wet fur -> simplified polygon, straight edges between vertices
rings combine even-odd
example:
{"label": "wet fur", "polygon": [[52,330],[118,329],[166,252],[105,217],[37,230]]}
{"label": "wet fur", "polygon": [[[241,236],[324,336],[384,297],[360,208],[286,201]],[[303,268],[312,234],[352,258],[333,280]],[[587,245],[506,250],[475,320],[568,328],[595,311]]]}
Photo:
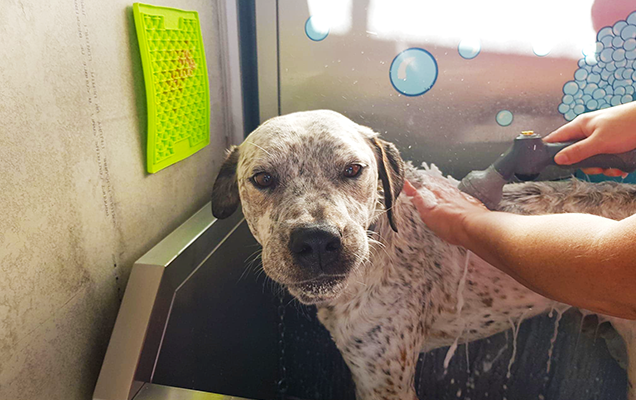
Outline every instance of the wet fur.
{"label": "wet fur", "polygon": [[[457,185],[435,171],[416,169],[403,163],[390,143],[379,142],[375,133],[333,112],[315,111],[275,118],[267,122],[230,155],[238,163],[236,180],[245,216],[252,231],[264,248],[263,267],[270,277],[286,286],[302,301],[316,303],[319,319],[329,331],[353,374],[358,399],[417,399],[413,386],[416,362],[420,352],[450,345],[459,337],[461,343],[484,338],[507,329],[522,320],[563,306],[534,293],[464,249],[444,242],[427,229],[406,196],[398,196],[395,183],[406,177],[420,189]],[[573,180],[553,183],[545,182],[507,185],[501,205],[502,210],[522,214],[583,212],[621,220],[636,212],[636,190],[634,186],[610,183],[594,184]],[[316,288],[299,287],[295,283],[310,278],[289,259],[286,242],[289,230],[295,225],[317,220],[331,222],[343,232],[347,248],[346,273],[335,283]],[[284,189],[265,194],[250,187],[248,177],[257,158],[264,158],[287,177]],[[348,186],[329,170],[334,163],[345,164],[356,157],[364,159],[375,171],[359,186]],[[625,340],[629,357],[636,361],[636,323],[607,317]],[[216,215],[226,215],[227,198],[215,190],[212,203]],[[636,382],[636,366],[633,361],[628,367],[630,387]],[[283,144],[274,151],[264,148],[274,140]],[[458,307],[458,288],[462,286],[463,306]],[[373,143],[380,143],[390,149],[382,154]],[[391,215],[385,212],[386,196],[390,196]],[[226,187],[228,180],[217,180],[216,184]],[[383,166],[390,177],[381,178]],[[636,393],[631,390],[629,399],[636,400]]]}

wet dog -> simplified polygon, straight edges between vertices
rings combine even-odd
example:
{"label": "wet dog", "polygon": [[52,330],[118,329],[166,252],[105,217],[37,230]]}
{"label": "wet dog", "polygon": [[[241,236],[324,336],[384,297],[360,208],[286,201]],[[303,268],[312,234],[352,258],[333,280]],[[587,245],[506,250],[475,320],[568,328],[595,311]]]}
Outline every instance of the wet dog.
{"label": "wet dog", "polygon": [[[427,229],[409,200],[399,194],[406,176],[419,189],[444,187],[454,191],[455,182],[432,170],[418,170],[404,163],[394,145],[379,138],[376,133],[335,112],[323,110],[297,113],[274,118],[261,125],[239,146],[231,148],[214,184],[212,199],[213,214],[220,219],[234,213],[240,203],[251,232],[263,248],[262,257],[263,268],[269,277],[284,286],[302,303],[317,305],[319,320],[330,332],[353,375],[358,399],[417,399],[413,385],[416,362],[420,353],[439,347],[481,339],[510,328],[512,323],[563,306],[536,294],[464,249],[444,242]],[[507,185],[500,210],[524,214],[582,212],[620,219],[636,213],[636,190],[633,186],[610,183],[595,185],[574,180],[554,183],[543,182]],[[629,355],[636,361],[636,322],[607,317],[626,342]],[[634,360],[628,367],[630,388],[636,383],[636,364]],[[629,399],[636,399],[636,391],[631,391]]]}

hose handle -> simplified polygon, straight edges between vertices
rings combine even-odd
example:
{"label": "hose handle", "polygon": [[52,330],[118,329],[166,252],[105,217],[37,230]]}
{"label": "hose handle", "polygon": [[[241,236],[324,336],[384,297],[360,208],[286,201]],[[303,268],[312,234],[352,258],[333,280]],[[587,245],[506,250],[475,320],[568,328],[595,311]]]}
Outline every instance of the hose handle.
{"label": "hose handle", "polygon": [[565,168],[574,168],[578,169],[583,168],[597,168],[610,169],[608,168],[618,169],[624,172],[630,173],[636,171],[636,150],[632,150],[627,152],[616,154],[598,154],[585,159],[577,163],[569,165],[562,165],[554,163],[554,157],[558,152],[571,145],[578,142],[573,140],[572,142],[550,143],[544,143],[551,157],[551,165],[556,165]]}

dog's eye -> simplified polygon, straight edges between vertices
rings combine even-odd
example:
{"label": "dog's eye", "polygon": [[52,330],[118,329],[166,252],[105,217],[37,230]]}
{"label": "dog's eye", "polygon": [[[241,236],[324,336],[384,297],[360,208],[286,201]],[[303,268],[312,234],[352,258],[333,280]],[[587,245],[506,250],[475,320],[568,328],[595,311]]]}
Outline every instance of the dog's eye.
{"label": "dog's eye", "polygon": [[344,176],[350,178],[352,178],[358,176],[361,172],[363,168],[361,165],[357,164],[349,164],[344,170]]}
{"label": "dog's eye", "polygon": [[253,176],[251,180],[258,188],[265,188],[269,187],[274,183],[274,179],[272,175],[266,172],[262,172]]}

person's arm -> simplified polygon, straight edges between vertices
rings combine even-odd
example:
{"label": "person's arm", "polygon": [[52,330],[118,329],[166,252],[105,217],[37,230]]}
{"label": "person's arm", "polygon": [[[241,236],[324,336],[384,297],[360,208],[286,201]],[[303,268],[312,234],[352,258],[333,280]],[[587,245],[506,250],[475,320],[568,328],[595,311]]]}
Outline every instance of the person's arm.
{"label": "person's arm", "polygon": [[535,216],[526,216],[489,211],[475,200],[458,191],[447,191],[433,192],[436,198],[434,202],[424,200],[408,182],[404,188],[426,224],[442,238],[452,243],[465,247],[531,289],[547,297],[564,303],[605,314],[636,320],[636,216],[617,221],[586,214],[566,214]]}
{"label": "person's arm", "polygon": [[487,215],[482,213],[471,215],[464,220],[465,246],[496,266],[524,285],[549,298],[590,310],[629,319],[636,319],[636,215],[620,221],[584,214],[567,214],[536,216],[521,216],[505,213],[494,212]]}

